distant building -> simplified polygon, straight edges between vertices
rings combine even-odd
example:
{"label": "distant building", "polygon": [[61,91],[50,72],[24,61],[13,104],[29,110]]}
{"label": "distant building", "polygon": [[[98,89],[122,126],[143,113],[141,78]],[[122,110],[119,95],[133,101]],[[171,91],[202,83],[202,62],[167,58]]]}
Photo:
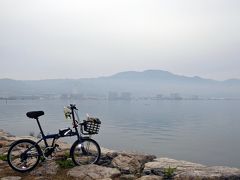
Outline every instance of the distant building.
{"label": "distant building", "polygon": [[77,99],[81,100],[84,99],[84,95],[82,94],[74,93],[76,94],[70,94],[69,98],[72,99]]}
{"label": "distant building", "polygon": [[120,98],[122,100],[131,100],[131,93],[129,92],[122,92]]}
{"label": "distant building", "polygon": [[109,92],[108,95],[108,100],[118,100],[119,98],[118,93],[116,92]]}
{"label": "distant building", "polygon": [[176,93],[172,93],[171,95],[170,93],[170,99],[175,100],[182,100],[183,98],[179,95],[181,94]]}
{"label": "distant building", "polygon": [[155,98],[158,99],[163,99],[163,95],[161,94],[157,94]]}
{"label": "distant building", "polygon": [[198,95],[193,95],[189,98],[192,100],[199,100],[200,99]]}

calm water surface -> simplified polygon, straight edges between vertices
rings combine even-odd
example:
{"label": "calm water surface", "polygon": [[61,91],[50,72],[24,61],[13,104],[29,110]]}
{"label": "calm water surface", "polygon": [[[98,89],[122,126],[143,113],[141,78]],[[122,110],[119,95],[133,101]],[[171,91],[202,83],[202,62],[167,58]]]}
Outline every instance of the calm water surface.
{"label": "calm water surface", "polygon": [[[124,150],[149,153],[154,154],[160,157],[168,157],[178,159],[186,160],[209,165],[223,165],[240,167],[240,158],[239,154],[240,150],[240,118],[240,101],[183,101],[92,101],[43,100],[19,100],[15,101],[8,101],[7,105],[4,101],[0,101],[0,128],[16,135],[29,135],[29,132],[39,133],[35,120],[30,119],[25,116],[27,111],[36,110],[41,110],[45,111],[45,116],[39,117],[45,133],[56,133],[60,128],[71,127],[71,122],[64,120],[63,107],[71,103],[75,103],[79,108],[80,119],[84,119],[86,113],[99,117],[102,121],[102,125],[99,135],[94,137],[99,143],[102,146],[118,150]],[[66,139],[66,141],[71,141],[71,139]]]}

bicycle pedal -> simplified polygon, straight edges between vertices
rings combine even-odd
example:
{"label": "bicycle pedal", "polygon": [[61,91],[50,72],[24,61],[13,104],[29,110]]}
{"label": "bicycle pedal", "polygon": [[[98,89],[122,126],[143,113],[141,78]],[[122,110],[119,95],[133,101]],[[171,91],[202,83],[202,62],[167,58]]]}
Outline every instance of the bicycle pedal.
{"label": "bicycle pedal", "polygon": [[57,153],[58,152],[62,150],[61,148],[56,148]]}
{"label": "bicycle pedal", "polygon": [[58,144],[55,144],[55,147],[56,151],[61,151],[62,150]]}

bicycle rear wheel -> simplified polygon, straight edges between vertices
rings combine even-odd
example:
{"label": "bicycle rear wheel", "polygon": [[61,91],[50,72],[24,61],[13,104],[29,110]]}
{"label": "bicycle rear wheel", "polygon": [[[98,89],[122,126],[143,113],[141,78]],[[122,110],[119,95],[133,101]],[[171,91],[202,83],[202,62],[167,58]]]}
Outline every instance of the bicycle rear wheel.
{"label": "bicycle rear wheel", "polygon": [[25,172],[30,171],[36,167],[39,162],[41,154],[41,150],[39,146],[33,141],[28,139],[24,139],[16,141],[12,144],[8,152],[7,159],[9,164],[11,168],[19,172]]}
{"label": "bicycle rear wheel", "polygon": [[101,153],[100,147],[99,146],[97,142],[91,139],[85,139],[81,142],[77,141],[73,144],[70,152],[73,162],[77,165],[95,164],[97,163],[100,157]]}

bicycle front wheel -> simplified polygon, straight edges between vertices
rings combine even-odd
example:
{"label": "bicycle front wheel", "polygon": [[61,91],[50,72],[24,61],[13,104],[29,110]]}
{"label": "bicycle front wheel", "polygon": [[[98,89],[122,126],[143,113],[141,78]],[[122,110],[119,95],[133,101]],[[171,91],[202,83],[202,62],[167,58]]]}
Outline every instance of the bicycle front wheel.
{"label": "bicycle front wheel", "polygon": [[97,142],[91,139],[85,139],[81,142],[77,141],[72,145],[71,151],[70,153],[73,161],[76,165],[80,165],[95,164],[97,163],[100,157],[101,153],[100,147],[99,146]]}
{"label": "bicycle front wheel", "polygon": [[8,159],[8,163],[12,169],[13,169],[19,172],[25,172],[30,171],[36,167],[39,162],[41,154],[41,150],[39,146],[33,141],[28,139],[24,139],[16,141],[12,144],[8,152],[7,159]]}

